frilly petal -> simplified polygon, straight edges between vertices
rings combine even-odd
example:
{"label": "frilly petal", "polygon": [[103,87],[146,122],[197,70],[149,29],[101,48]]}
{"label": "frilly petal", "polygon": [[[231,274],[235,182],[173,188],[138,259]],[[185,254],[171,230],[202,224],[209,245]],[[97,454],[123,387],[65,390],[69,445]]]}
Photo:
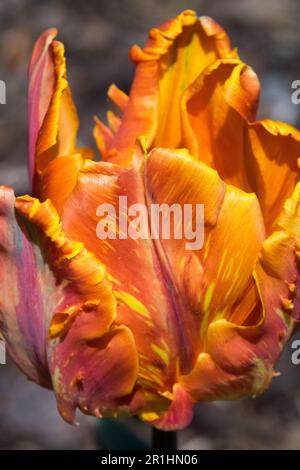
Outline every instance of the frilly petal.
{"label": "frilly petal", "polygon": [[269,385],[275,374],[274,368],[283,347],[294,330],[298,328],[300,318],[299,273],[299,267],[298,260],[299,256],[300,204],[300,184],[298,183],[291,198],[286,203],[277,223],[277,230],[263,242],[262,249],[254,269],[254,276],[261,301],[242,325],[237,324],[223,318],[212,322],[208,327],[204,352],[199,355],[195,366],[191,373],[181,377],[179,382],[195,401],[219,399],[235,399],[248,394],[255,396],[262,393]]}
{"label": "frilly petal", "polygon": [[189,87],[184,94],[181,105],[182,111],[183,139],[184,143],[195,156],[217,170],[224,181],[232,184],[248,192],[255,192],[259,200],[268,234],[274,229],[274,222],[279,214],[286,199],[291,196],[294,187],[299,178],[299,169],[297,162],[300,155],[300,133],[294,128],[286,124],[269,120],[255,121],[256,112],[259,95],[259,82],[254,72],[247,66],[238,60],[234,59],[222,59],[209,66]]}
{"label": "frilly petal", "polygon": [[30,176],[34,195],[43,201],[49,197],[60,214],[64,203],[75,186],[77,175],[81,167],[83,160],[93,158],[93,152],[89,149],[76,149],[76,141],[79,122],[69,85],[67,80],[66,63],[63,44],[55,39],[58,30],[51,29],[44,32],[37,41],[33,52],[29,70],[29,164]]}
{"label": "frilly petal", "polygon": [[130,54],[137,67],[129,98],[126,104],[122,101],[122,108],[123,114],[121,124],[113,138],[109,142],[105,137],[106,132],[102,125],[97,128],[98,134],[102,135],[101,150],[104,158],[126,166],[131,162],[136,138],[142,135],[146,137],[147,148],[158,146],[167,146],[176,147],[181,143],[180,102],[182,93],[207,65],[221,57],[236,57],[236,52],[231,48],[229,39],[224,30],[211,19],[206,17],[197,17],[196,13],[190,10],[186,10],[175,18],[169,21],[158,28],[151,29],[146,47],[133,46]]}
{"label": "frilly petal", "polygon": [[255,271],[255,276],[260,292],[265,311],[278,316],[284,321],[290,334],[295,327],[300,319],[299,289],[300,284],[299,277],[300,215],[300,183],[298,183],[295,188],[291,198],[286,201],[283,209],[277,221],[277,230],[269,237],[264,242],[262,251],[259,258]]}
{"label": "frilly petal", "polygon": [[291,197],[296,184],[299,180],[300,176],[300,170],[298,164],[300,153],[300,132],[292,126],[284,123],[268,120],[262,120],[254,123],[250,123],[248,133],[248,141],[245,145],[246,158],[248,162],[249,173],[249,177],[251,184],[259,199],[268,233],[276,228],[276,220],[280,213],[286,200]]}
{"label": "frilly petal", "polygon": [[80,408],[86,413],[99,415],[102,409],[114,408],[116,399],[131,393],[136,381],[138,363],[134,338],[129,329],[121,325],[115,325],[116,305],[111,285],[106,275],[105,266],[98,261],[94,255],[86,250],[83,244],[67,238],[62,228],[58,214],[49,200],[42,203],[28,196],[17,198],[16,205],[17,211],[40,231],[45,239],[47,260],[53,270],[60,285],[60,297],[54,309],[48,335],[48,360],[54,390],[57,396],[59,411],[67,421],[74,422],[76,406]]}
{"label": "frilly petal", "polygon": [[55,74],[51,49],[54,38],[57,34],[57,30],[53,28],[47,30],[40,36],[35,45],[32,55],[29,67],[29,85],[28,94],[29,116],[29,158],[28,162],[30,181],[32,184],[35,170],[36,146],[39,132],[50,104],[55,84]]}
{"label": "frilly petal", "polygon": [[57,33],[56,29],[50,29],[41,35],[35,46],[29,68],[29,124],[30,134],[29,139],[30,169],[31,177],[33,177],[34,169],[40,174],[46,166],[49,161],[58,155],[67,155],[74,151],[78,125],[77,113],[73,103],[70,89],[66,77],[66,64],[63,44],[54,39]]}

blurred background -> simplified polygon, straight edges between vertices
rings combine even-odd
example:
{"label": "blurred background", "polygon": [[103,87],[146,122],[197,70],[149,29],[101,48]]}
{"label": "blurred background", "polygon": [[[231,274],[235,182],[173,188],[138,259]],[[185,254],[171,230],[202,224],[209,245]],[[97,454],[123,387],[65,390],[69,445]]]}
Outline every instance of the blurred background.
{"label": "blurred background", "polygon": [[[26,106],[27,66],[34,41],[43,29],[56,25],[60,31],[59,38],[65,43],[68,63],[68,76],[79,112],[81,123],[79,138],[81,145],[92,145],[93,114],[103,116],[107,108],[106,91],[112,81],[128,92],[133,74],[133,68],[128,59],[129,48],[133,43],[145,44],[147,30],[187,8],[195,9],[199,14],[214,17],[230,34],[233,45],[238,47],[241,58],[255,69],[262,83],[260,117],[279,119],[300,127],[300,107],[291,103],[291,82],[300,78],[300,0],[193,0],[189,1],[171,0],[110,0],[106,2],[97,0],[0,0],[0,79],[7,83],[7,105],[0,105],[0,184],[13,185],[18,195],[27,192],[26,148],[27,128]],[[198,405],[191,428],[179,433],[179,448],[187,449],[300,449],[300,367],[291,363],[291,349],[288,345],[277,368],[282,375],[274,379],[271,389],[258,399],[244,399],[238,402],[220,402]],[[7,365],[0,365],[0,449],[94,449],[112,446],[111,435],[118,439],[113,423],[100,424],[94,419],[79,415],[80,427],[66,425],[58,415],[52,394],[27,381],[8,360]],[[133,434],[144,441],[149,441],[150,429],[131,418],[124,423]],[[128,438],[123,434],[122,443]]]}

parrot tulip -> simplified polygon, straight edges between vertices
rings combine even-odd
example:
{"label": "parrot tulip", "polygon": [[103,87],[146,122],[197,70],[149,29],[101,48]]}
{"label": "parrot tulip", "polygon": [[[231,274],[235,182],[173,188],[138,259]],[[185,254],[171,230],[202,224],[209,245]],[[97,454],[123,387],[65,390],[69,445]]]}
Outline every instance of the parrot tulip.
{"label": "parrot tulip", "polygon": [[[235,399],[248,395],[255,396],[266,390],[275,374],[274,367],[284,345],[296,328],[299,319],[300,195],[298,158],[300,154],[300,132],[288,124],[266,120],[256,120],[260,86],[256,74],[242,62],[224,30],[211,19],[188,10],[157,28],[151,29],[145,49],[134,45],[130,54],[137,67],[129,96],[112,84],[107,92],[115,111],[108,111],[106,124],[96,118],[94,134],[102,159],[94,161],[92,150],[76,146],[78,119],[67,78],[63,45],[55,39],[56,29],[45,30],[35,45],[29,68],[29,172],[33,194],[15,198],[12,188],[0,187],[0,327],[10,355],[29,379],[54,391],[61,415],[67,422],[74,422],[76,409],[96,417],[134,415],[162,430],[180,429],[191,422],[195,402]],[[129,204],[204,204],[204,246],[198,250],[185,250],[186,237],[165,239],[98,239],[97,234],[97,206],[108,203],[116,207],[121,196],[126,196]]]}

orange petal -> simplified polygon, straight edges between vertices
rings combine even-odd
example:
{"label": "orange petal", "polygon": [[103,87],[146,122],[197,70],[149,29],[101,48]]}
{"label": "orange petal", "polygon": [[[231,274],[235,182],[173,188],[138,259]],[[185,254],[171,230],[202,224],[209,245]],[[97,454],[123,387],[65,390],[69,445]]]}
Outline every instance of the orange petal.
{"label": "orange petal", "polygon": [[300,183],[298,183],[291,198],[287,200],[278,220],[277,229],[271,236],[266,239],[263,245],[263,249],[256,267],[255,276],[259,288],[262,301],[265,311],[276,315],[283,319],[289,328],[293,328],[293,320],[299,320],[300,316],[299,291],[299,265],[298,265],[300,241]]}
{"label": "orange petal", "polygon": [[[120,209],[119,196],[127,197],[128,206],[144,201],[144,194],[143,175],[139,171],[126,169],[108,163],[98,162],[86,162],[80,173],[76,187],[65,205],[63,213],[63,227],[70,237],[82,240],[90,251],[96,254],[97,258],[108,267],[108,271],[118,303],[118,310],[117,319],[118,323],[128,326],[134,335],[140,359],[139,382],[151,390],[159,388],[163,390],[173,387],[173,379],[176,367],[178,333],[178,326],[174,318],[173,300],[165,284],[161,267],[151,240],[136,240],[129,237],[125,239],[118,239],[120,233],[125,234],[117,222],[111,219],[112,228],[117,224],[117,234],[116,239],[100,239],[97,235],[102,226],[100,214],[97,215],[97,208],[102,204],[111,204],[116,211],[117,217]],[[85,214],[84,218],[75,216],[79,213]]]}
{"label": "orange petal", "polygon": [[[215,171],[188,155],[186,151],[155,150],[151,151],[144,168],[143,164],[130,170],[119,166],[101,162],[86,162],[79,175],[77,185],[65,205],[63,213],[63,225],[68,235],[74,239],[79,239],[108,267],[109,277],[113,283],[114,293],[119,303],[117,318],[119,322],[128,326],[134,335],[140,357],[139,384],[149,390],[171,391],[177,376],[191,369],[205,341],[206,332],[210,322],[219,317],[234,318],[241,323],[247,319],[259,299],[252,276],[252,270],[264,237],[264,226],[256,197],[225,185]],[[127,206],[146,201],[149,210],[152,203],[205,204],[205,247],[186,250],[187,237],[182,240],[160,240],[119,238],[125,234],[119,225],[119,196],[128,197]],[[110,218],[110,228],[116,227],[116,238],[98,239],[97,232],[101,219],[96,209],[103,203],[112,205],[117,212],[117,219]],[[74,217],[76,213],[85,213],[85,218]],[[237,303],[240,307],[237,315]]]}
{"label": "orange petal", "polygon": [[57,33],[57,29],[48,29],[40,36],[35,45],[29,66],[29,85],[28,94],[29,116],[29,169],[30,181],[32,182],[35,169],[36,145],[39,132],[50,104],[55,84],[55,71],[54,71],[51,45]]}
{"label": "orange petal", "polygon": [[95,125],[93,133],[96,143],[97,146],[103,159],[108,159],[110,146],[113,139],[113,134],[110,128],[105,125],[101,120],[96,117],[95,116],[95,121],[96,125]]}
{"label": "orange petal", "polygon": [[108,92],[108,96],[113,103],[118,107],[121,112],[124,112],[129,100],[129,97],[121,90],[114,84],[113,84],[109,87]]}
{"label": "orange petal", "polygon": [[127,165],[131,160],[136,138],[142,135],[147,137],[147,148],[159,145],[177,147],[181,141],[180,118],[180,100],[183,92],[207,65],[219,58],[237,55],[231,48],[229,40],[223,29],[208,17],[198,18],[195,12],[187,10],[158,28],[153,28],[149,33],[149,39],[144,50],[135,45],[131,51],[131,58],[137,65],[136,72],[128,103],[124,109],[124,114],[120,128],[109,146],[109,160]]}
{"label": "orange petal", "polygon": [[293,127],[287,124],[268,120],[263,120],[250,125],[248,133],[248,142],[245,146],[246,158],[248,161],[249,177],[251,184],[259,199],[268,233],[274,228],[274,224],[281,210],[286,199],[291,197],[293,189],[300,176],[300,171],[297,162],[300,155],[300,132]]}
{"label": "orange petal", "polygon": [[[96,124],[94,128],[94,137],[98,148],[101,154],[103,159],[107,159],[111,156],[115,154],[115,150],[111,149],[111,145],[113,138],[113,134],[117,132],[121,124],[121,118],[117,115],[111,111],[108,111],[107,116],[109,127],[108,127],[103,123],[95,116],[95,120]],[[108,93],[108,97],[113,102],[122,114],[125,110],[130,98],[122,91],[116,85],[112,84],[109,88]]]}
{"label": "orange petal", "polygon": [[109,127],[113,133],[116,133],[118,130],[121,124],[121,118],[115,114],[111,111],[108,111],[107,114],[107,118],[109,125]]}
{"label": "orange petal", "polygon": [[78,173],[83,165],[84,160],[80,153],[72,155],[59,157],[53,160],[49,163],[40,178],[40,189],[41,199],[45,200],[49,198],[56,209],[59,215],[61,215],[64,204],[70,194],[76,185]]}
{"label": "orange petal", "polygon": [[[265,236],[264,226],[257,198],[252,194],[245,193],[233,187],[225,185],[214,170],[189,155],[187,151],[174,151],[163,149],[155,149],[150,153],[146,168],[147,174],[146,184],[153,203],[160,204],[164,203],[170,206],[176,203],[183,207],[189,204],[204,204],[204,246],[196,246],[192,251],[186,250],[186,243],[192,240],[184,236],[182,240],[162,240],[163,251],[166,255],[173,274],[173,283],[183,297],[188,299],[190,308],[185,311],[182,321],[188,334],[189,342],[196,345],[194,350],[199,351],[201,344],[200,334],[204,341],[208,324],[215,318],[230,318],[236,315],[236,306],[238,305],[240,322],[246,319],[258,301],[258,297],[252,276],[253,267]],[[193,213],[193,227],[197,223]],[[198,222],[198,231],[202,228]]]}
{"label": "orange petal", "polygon": [[[48,30],[38,40],[34,50],[29,70],[29,116],[31,173],[33,174],[35,166],[38,174],[41,174],[51,160],[59,155],[68,155],[74,152],[75,148],[78,125],[78,118],[66,76],[66,64],[63,44],[54,40],[57,30]],[[38,185],[35,189],[38,193]]]}
{"label": "orange petal", "polygon": [[261,302],[252,318],[248,317],[244,323],[237,324],[224,319],[213,321],[208,328],[206,340],[205,351],[199,355],[197,362],[191,373],[181,377],[180,382],[194,400],[235,399],[248,394],[256,395],[262,393],[268,386],[274,374],[274,367],[284,345],[299,322],[300,317],[299,274],[297,250],[299,246],[300,214],[300,185],[298,184],[292,196],[286,203],[278,222],[278,230],[264,241],[262,250],[254,269],[254,274]]}
{"label": "orange petal", "polygon": [[215,320],[208,327],[205,349],[199,356],[195,366],[191,373],[181,377],[180,382],[193,399],[197,401],[223,399],[236,399],[246,395],[255,396],[265,391],[274,375],[274,367],[282,350],[282,346],[289,336],[288,325],[272,308],[261,315],[261,306],[251,323],[248,319],[246,325],[239,325],[224,319]]}
{"label": "orange petal", "polygon": [[50,104],[44,119],[37,142],[36,149],[36,166],[38,172],[42,172],[50,161],[58,155],[67,155],[75,150],[75,146],[78,124],[78,117],[73,103],[70,89],[66,77],[66,63],[64,55],[64,47],[62,43],[55,41],[52,44],[53,63],[51,64],[54,70],[55,76],[55,83],[52,94]]}
{"label": "orange petal", "polygon": [[195,23],[182,29],[181,33],[174,41],[172,32],[177,30],[177,24],[170,25],[169,29],[160,33],[152,32],[154,45],[150,45],[144,50],[162,46],[154,44],[163,41],[169,41],[172,37],[172,45],[168,44],[167,53],[161,54],[159,66],[159,72],[160,76],[159,83],[159,100],[157,122],[157,129],[153,143],[153,147],[159,147],[161,146],[175,148],[181,145],[181,132],[180,103],[183,92],[207,66],[219,58],[234,56],[235,52],[231,48],[229,39],[223,29],[210,18],[206,17],[202,18],[196,19]]}
{"label": "orange petal", "polygon": [[250,120],[255,117],[259,94],[259,83],[254,71],[237,59],[225,59],[216,62],[206,69],[190,86],[183,95],[182,106],[182,113],[184,142],[192,153],[200,159],[217,170],[224,181],[235,185],[244,190],[251,191],[251,186],[249,182],[247,162],[245,155],[245,145],[244,138],[247,127],[246,119]]}
{"label": "orange petal", "polygon": [[300,135],[298,131],[289,125],[269,120],[254,122],[259,93],[259,83],[256,76],[252,70],[238,60],[224,59],[215,63],[203,72],[187,90],[184,94],[182,102],[182,115],[184,142],[193,154],[217,170],[224,181],[232,184],[244,190],[256,193],[261,206],[268,234],[285,201],[290,195],[299,177],[299,169],[296,163],[300,153]]}
{"label": "orange petal", "polygon": [[[262,391],[261,383],[266,389],[270,382],[272,375],[272,370],[265,370],[260,367],[259,360],[257,363],[257,368],[255,368],[255,363],[250,363],[249,368],[236,373],[228,371],[217,364],[208,353],[202,352],[199,356],[195,366],[190,374],[181,377],[180,384],[195,401],[229,400],[238,399],[244,396],[258,393]],[[256,370],[257,382],[259,389],[255,384],[254,373]]]}
{"label": "orange petal", "polygon": [[110,282],[106,279],[106,271],[105,266],[98,261],[93,254],[87,251],[82,242],[71,240],[66,236],[62,228],[60,219],[52,203],[48,200],[42,203],[38,200],[29,196],[23,196],[17,198],[15,206],[18,212],[29,221],[41,230],[48,241],[48,256],[52,266],[59,271],[62,276],[72,282],[74,290],[81,295],[81,302],[100,300],[112,317],[114,314],[114,300],[112,294]]}

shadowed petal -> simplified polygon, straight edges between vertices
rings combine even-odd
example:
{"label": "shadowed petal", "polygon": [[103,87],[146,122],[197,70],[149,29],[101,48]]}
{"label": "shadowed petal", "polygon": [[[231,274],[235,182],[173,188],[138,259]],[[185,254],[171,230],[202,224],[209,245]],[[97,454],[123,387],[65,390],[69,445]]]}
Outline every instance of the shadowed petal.
{"label": "shadowed petal", "polygon": [[274,221],[279,214],[286,199],[290,196],[299,177],[299,169],[297,165],[297,160],[300,155],[300,133],[290,125],[268,120],[254,122],[259,94],[259,82],[254,72],[244,64],[234,59],[225,59],[216,62],[205,70],[185,92],[182,101],[182,115],[184,142],[191,152],[201,160],[217,170],[224,181],[232,184],[244,190],[255,192],[259,200],[268,234],[273,228]]}
{"label": "shadowed petal", "polygon": [[268,120],[264,120],[253,123],[249,126],[249,139],[245,146],[246,159],[248,160],[249,176],[252,188],[256,193],[259,199],[268,233],[275,228],[277,218],[280,213],[287,198],[291,197],[294,188],[300,176],[300,172],[298,164],[298,160],[300,156],[300,132],[292,126],[284,123]]}
{"label": "shadowed petal", "polygon": [[242,189],[249,191],[251,187],[248,180],[248,169],[246,165],[244,143],[244,136],[247,124],[246,120],[255,117],[259,94],[259,82],[254,72],[239,60],[233,59],[224,59],[214,63],[205,70],[189,87],[183,95],[182,104],[182,115],[184,142],[193,155],[217,170],[224,181],[234,184]]}

